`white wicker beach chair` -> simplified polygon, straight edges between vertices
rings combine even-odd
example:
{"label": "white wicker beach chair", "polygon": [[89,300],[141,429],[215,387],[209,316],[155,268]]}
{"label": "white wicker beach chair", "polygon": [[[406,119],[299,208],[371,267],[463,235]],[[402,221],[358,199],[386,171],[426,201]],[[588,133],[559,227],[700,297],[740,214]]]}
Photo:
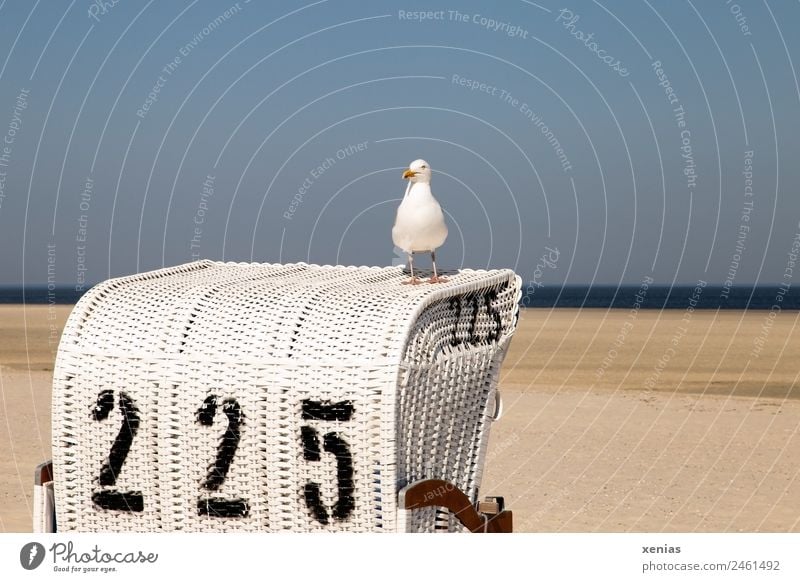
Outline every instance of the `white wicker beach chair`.
{"label": "white wicker beach chair", "polygon": [[[449,284],[404,286],[402,268],[331,267],[302,264],[241,264],[201,261],[108,281],[89,290],[70,314],[59,346],[53,385],[53,467],[55,519],[59,531],[483,531],[511,531],[511,518],[499,498],[477,503],[491,421],[498,408],[496,393],[499,370],[516,325],[521,282],[511,270],[461,271],[449,274]],[[40,531],[51,521],[38,517]]]}

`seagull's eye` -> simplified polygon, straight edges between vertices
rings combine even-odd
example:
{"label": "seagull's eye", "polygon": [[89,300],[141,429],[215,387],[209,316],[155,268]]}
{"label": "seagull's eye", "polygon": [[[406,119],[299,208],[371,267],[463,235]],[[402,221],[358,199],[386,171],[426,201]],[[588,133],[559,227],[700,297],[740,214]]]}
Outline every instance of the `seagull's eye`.
{"label": "seagull's eye", "polygon": [[427,167],[424,165],[422,165],[421,168],[424,169]]}

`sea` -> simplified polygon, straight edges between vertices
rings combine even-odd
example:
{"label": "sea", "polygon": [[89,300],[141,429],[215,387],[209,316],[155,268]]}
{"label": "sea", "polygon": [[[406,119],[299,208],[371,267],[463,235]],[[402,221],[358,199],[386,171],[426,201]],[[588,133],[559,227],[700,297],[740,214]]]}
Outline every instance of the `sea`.
{"label": "sea", "polygon": [[[698,287],[681,285],[671,286],[650,285],[646,288],[638,285],[596,285],[592,286],[580,285],[529,287],[524,289],[521,305],[527,308],[609,308],[630,309],[637,305],[643,309],[685,309],[690,306],[696,309],[715,309],[800,310],[800,289],[777,285],[735,286],[725,292],[725,287],[708,285],[698,291]],[[0,286],[0,304],[75,304],[85,291],[76,291],[74,287],[57,287],[50,289],[44,285]]]}
{"label": "sea", "polygon": [[696,309],[719,309],[800,310],[800,290],[776,285],[730,287],[708,285],[701,288],[694,286],[678,285],[674,286],[650,285],[646,288],[636,285],[611,286],[607,285],[585,286],[577,285],[530,288],[523,294],[522,305],[533,308],[612,308],[631,309],[637,304],[644,309],[685,309],[690,306]]}

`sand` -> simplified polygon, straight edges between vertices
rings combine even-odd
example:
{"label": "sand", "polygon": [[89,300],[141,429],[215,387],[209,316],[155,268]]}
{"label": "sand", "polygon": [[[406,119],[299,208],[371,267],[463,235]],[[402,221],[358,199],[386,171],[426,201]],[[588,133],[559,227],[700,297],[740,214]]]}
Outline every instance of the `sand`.
{"label": "sand", "polygon": [[[797,313],[715,311],[525,310],[500,377],[505,415],[493,425],[482,490],[485,495],[504,495],[508,508],[514,510],[515,531],[542,532],[567,531],[800,531],[800,365],[797,360],[800,337]],[[0,306],[0,531],[31,531],[30,507],[34,466],[50,456],[50,389],[57,338],[71,307]]]}

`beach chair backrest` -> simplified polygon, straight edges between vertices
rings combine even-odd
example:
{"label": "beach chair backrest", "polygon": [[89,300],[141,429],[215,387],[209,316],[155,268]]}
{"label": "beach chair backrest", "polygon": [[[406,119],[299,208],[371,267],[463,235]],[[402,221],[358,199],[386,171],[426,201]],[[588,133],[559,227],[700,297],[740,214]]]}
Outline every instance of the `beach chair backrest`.
{"label": "beach chair backrest", "polygon": [[[433,531],[436,511],[423,509],[411,519],[398,520],[397,493],[406,485],[422,478],[446,479],[477,500],[500,366],[517,321],[521,281],[511,270],[459,271],[446,284],[402,285],[402,268],[199,262],[106,281],[87,291],[70,315],[59,346],[53,384],[53,465],[58,529],[62,531]],[[454,519],[446,527],[460,529]]]}

